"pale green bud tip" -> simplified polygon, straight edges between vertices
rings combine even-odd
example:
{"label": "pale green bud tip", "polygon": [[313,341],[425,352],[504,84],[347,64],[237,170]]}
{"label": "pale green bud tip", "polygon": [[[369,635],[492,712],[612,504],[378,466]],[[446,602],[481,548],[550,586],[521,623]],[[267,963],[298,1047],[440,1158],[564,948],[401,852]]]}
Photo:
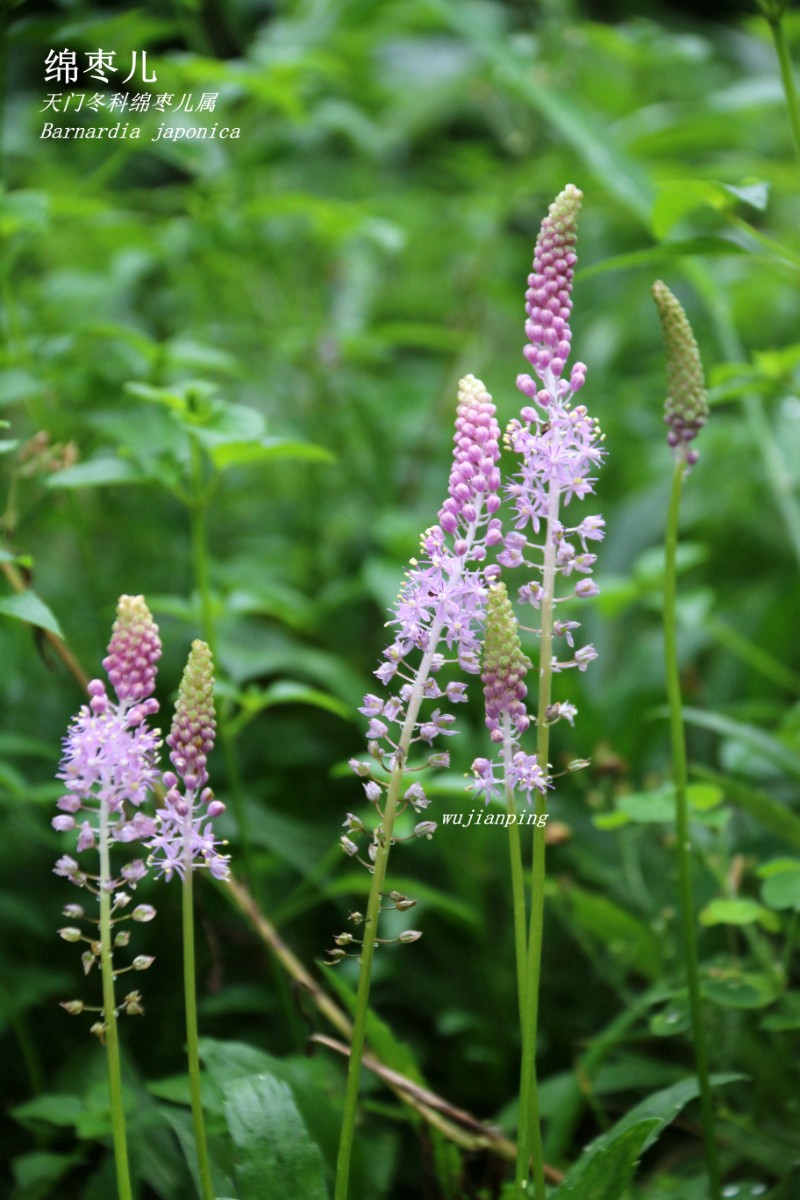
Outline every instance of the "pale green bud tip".
{"label": "pale green bud tip", "polygon": [[504,716],[508,717],[519,733],[523,733],[530,723],[524,703],[527,692],[525,677],[532,664],[521,650],[517,622],[504,583],[498,582],[491,589],[488,597],[482,674],[486,713],[486,724],[495,740],[499,740]]}
{"label": "pale green bud tip", "polygon": [[166,739],[171,751],[170,760],[188,788],[199,791],[207,782],[207,758],[213,748],[216,729],[214,709],[214,678],[211,651],[205,642],[196,639],[192,645],[179,688],[171,731]]}
{"label": "pale green bud tip", "polygon": [[150,697],[155,688],[157,664],[161,654],[161,645],[158,630],[143,596],[122,595],[119,600],[107,656],[103,660],[103,665],[120,700],[137,701]]}
{"label": "pale green bud tip", "polygon": [[583,193],[572,184],[567,184],[549,207],[548,214],[551,228],[561,232],[574,231],[577,225],[577,221],[583,197]]}
{"label": "pale green bud tip", "polygon": [[707,421],[708,408],[702,364],[698,347],[687,316],[681,304],[666,285],[659,280],[651,287],[662,325],[666,355],[668,388],[664,419],[668,427],[668,443],[690,464],[696,461],[697,453],[687,447]]}

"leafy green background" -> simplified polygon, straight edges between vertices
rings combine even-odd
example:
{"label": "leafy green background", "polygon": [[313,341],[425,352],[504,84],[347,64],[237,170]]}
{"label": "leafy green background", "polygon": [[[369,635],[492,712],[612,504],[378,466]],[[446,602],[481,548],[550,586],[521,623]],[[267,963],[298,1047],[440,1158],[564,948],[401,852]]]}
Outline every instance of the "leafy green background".
{"label": "leafy green background", "polygon": [[[101,1053],[82,1020],[67,1017],[57,1001],[91,994],[72,949],[54,936],[69,890],[50,870],[66,841],[50,829],[60,739],[82,692],[45,635],[61,633],[88,676],[98,673],[119,593],[146,593],[165,640],[159,694],[166,720],[191,638],[214,632],[224,741],[211,764],[238,876],[302,963],[347,1006],[353,962],[328,975],[316,966],[369,882],[337,850],[341,822],[361,793],[345,762],[363,746],[359,704],[384,644],[386,610],[446,488],[456,382],[467,371],[484,378],[505,421],[517,412],[524,285],[539,220],[566,181],[584,190],[572,344],[589,369],[585,400],[606,431],[608,457],[597,490],[609,532],[598,565],[602,596],[582,612],[599,661],[559,685],[581,710],[574,732],[558,727],[554,763],[591,758],[589,769],[563,777],[553,801],[540,1045],[546,1158],[568,1177],[558,1195],[599,1197],[613,1172],[619,1197],[705,1198],[681,969],[660,637],[661,545],[670,472],[661,419],[664,366],[649,284],[661,276],[685,302],[705,358],[713,410],[684,498],[679,637],[690,728],[700,941],[712,1068],[730,1079],[716,1090],[723,1166],[733,1196],[797,1196],[797,912],[800,907],[800,642],[797,631],[800,518],[799,178],[769,29],[755,7],[486,0],[179,0],[122,5],[45,1],[5,7],[0,392],[3,545],[0,554],[0,1054],[7,1119],[0,1132],[4,1196],[104,1200],[114,1193]],[[419,944],[380,951],[373,1000],[383,1021],[371,1035],[383,1061],[512,1135],[519,1054],[504,834],[475,826],[397,850],[392,883],[418,897]],[[219,1196],[248,1198],[259,1173],[298,1170],[302,1195],[324,1195],[332,1177],[343,1076],[341,1057],[307,1039],[333,1030],[226,894],[203,881],[198,898],[201,1015]],[[176,886],[144,884],[160,918],[137,933],[137,951],[157,956],[143,982],[146,1015],[122,1027],[141,1200],[194,1196],[183,1068]],[[509,1170],[501,1155],[455,1149],[367,1072],[355,1185],[361,1197],[496,1197]],[[50,49],[147,51],[159,94],[218,93],[215,113],[135,114],[141,140],[42,140],[42,123],[83,124],[87,114],[45,111],[44,57]],[[475,686],[452,766],[432,790],[438,811],[466,805],[462,776],[485,739]],[[199,126],[239,127],[240,139],[150,140],[161,122]],[[295,1165],[282,1164],[259,1128],[290,1130]],[[683,1116],[666,1100],[619,1126],[625,1112],[682,1086]],[[577,1165],[582,1148],[602,1133],[601,1157]],[[800,15],[790,9],[786,30],[797,53]]]}

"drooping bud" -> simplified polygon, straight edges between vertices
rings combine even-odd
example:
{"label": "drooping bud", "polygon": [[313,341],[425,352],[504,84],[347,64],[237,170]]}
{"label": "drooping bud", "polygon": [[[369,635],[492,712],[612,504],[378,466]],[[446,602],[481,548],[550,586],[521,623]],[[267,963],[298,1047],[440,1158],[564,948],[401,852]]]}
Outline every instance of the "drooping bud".
{"label": "drooping bud", "polygon": [[652,292],[661,320],[666,353],[668,388],[664,419],[668,427],[668,441],[678,456],[690,466],[699,458],[697,451],[689,448],[689,444],[707,421],[708,409],[703,370],[698,347],[685,310],[667,286],[661,280],[653,283]]}
{"label": "drooping bud", "polygon": [[530,724],[524,702],[527,692],[525,677],[532,664],[521,650],[517,624],[504,582],[499,582],[491,588],[488,600],[482,675],[486,713],[486,724],[494,740],[502,740],[502,717],[507,714],[519,734],[523,733]]}
{"label": "drooping bud", "polygon": [[195,791],[203,788],[207,781],[207,757],[213,748],[216,728],[213,697],[214,685],[213,664],[210,649],[205,642],[194,640],[180,685],[171,731],[166,740],[171,749],[170,760],[188,789]]}
{"label": "drooping bud", "polygon": [[103,660],[103,665],[120,701],[131,701],[142,700],[152,695],[155,688],[157,664],[161,654],[161,645],[158,630],[143,596],[132,596],[122,595],[118,602],[116,619],[113,627],[107,655]]}

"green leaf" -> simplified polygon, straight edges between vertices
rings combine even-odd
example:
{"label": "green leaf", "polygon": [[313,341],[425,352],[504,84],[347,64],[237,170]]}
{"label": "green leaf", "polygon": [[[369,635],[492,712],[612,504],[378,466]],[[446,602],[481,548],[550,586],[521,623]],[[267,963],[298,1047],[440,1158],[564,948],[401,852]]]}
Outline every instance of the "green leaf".
{"label": "green leaf", "polygon": [[[263,438],[259,441],[233,441],[210,445],[209,451],[210,456],[216,467],[222,471],[232,467],[239,467],[271,461],[296,460],[311,462],[330,463],[335,461],[335,456],[322,446],[289,438]],[[199,440],[206,441],[204,437],[198,434]]]}
{"label": "green leaf", "polygon": [[264,690],[252,687],[242,691],[233,693],[240,706],[240,711],[233,720],[229,722],[229,729],[232,735],[238,735],[245,726],[263,711],[277,706],[301,704],[325,710],[348,722],[354,720],[354,711],[350,706],[328,693],[293,680],[279,680]]}
{"label": "green leaf", "polygon": [[702,993],[706,998],[723,1007],[745,1009],[765,1007],[773,1003],[780,993],[780,986],[773,977],[758,973],[741,971],[734,968],[724,968],[706,976],[702,982]]}
{"label": "green leaf", "polygon": [[737,187],[709,180],[687,179],[671,179],[658,185],[659,191],[654,204],[652,217],[653,231],[657,238],[663,239],[683,217],[700,208],[708,208],[721,213],[732,211],[740,201],[762,212],[766,208],[769,184],[758,181]]}
{"label": "green leaf", "polygon": [[81,1097],[69,1094],[49,1093],[12,1108],[12,1114],[19,1122],[43,1121],[59,1127],[74,1127],[87,1107]]}
{"label": "green leaf", "polygon": [[712,731],[720,735],[741,743],[753,749],[787,773],[795,778],[800,779],[800,756],[775,737],[754,726],[747,724],[717,713],[707,712],[686,706],[683,710],[684,719],[689,723]]}
{"label": "green leaf", "polygon": [[642,824],[672,822],[675,818],[675,811],[674,790],[671,786],[660,790],[648,793],[639,793],[622,796],[618,799],[617,804],[618,809],[627,816],[630,821]]}
{"label": "green leaf", "polygon": [[711,926],[721,924],[742,926],[759,922],[769,929],[774,931],[778,926],[773,914],[755,901],[745,898],[714,898],[699,914],[699,922],[706,926]]}
{"label": "green leaf", "polygon": [[132,462],[121,458],[103,456],[80,463],[48,476],[45,486],[55,489],[69,488],[74,489],[130,484],[143,482],[145,477]]}
{"label": "green leaf", "polygon": [[723,788],[714,784],[704,784],[694,783],[687,786],[687,798],[691,807],[701,812],[713,809],[723,802],[725,793]]}
{"label": "green leaf", "polygon": [[782,859],[765,864],[758,872],[764,880],[761,891],[762,901],[772,909],[783,910],[791,909],[800,913],[800,860]]}
{"label": "green leaf", "polygon": [[0,614],[20,620],[36,627],[44,629],[63,639],[63,634],[57,620],[47,605],[30,589],[12,596],[0,598]]}
{"label": "green leaf", "polygon": [[620,1200],[630,1184],[638,1161],[647,1140],[660,1124],[658,1118],[649,1118],[632,1126],[605,1145],[598,1145],[585,1153],[573,1171],[554,1194],[554,1200]]}
{"label": "green leaf", "polygon": [[649,1023],[650,1030],[653,1035],[660,1037],[667,1037],[684,1032],[691,1026],[691,1017],[688,1004],[688,1000],[684,997],[676,996],[669,1000],[665,1007],[660,1011],[652,1016]]}
{"label": "green leaf", "polygon": [[262,1200],[267,1195],[273,1200],[328,1200],[321,1154],[310,1138],[288,1086],[269,1074],[260,1074],[232,1081],[226,1086],[224,1107],[227,1124],[237,1150],[236,1173],[242,1200]]}
{"label": "green leaf", "polygon": [[[662,242],[655,246],[610,257],[577,271],[576,276],[582,280],[610,272],[635,268],[653,269],[687,257],[721,256],[732,255],[737,256],[749,253],[742,245],[724,237],[705,236],[701,237]],[[770,261],[767,257],[750,252],[752,257],[758,260]]]}

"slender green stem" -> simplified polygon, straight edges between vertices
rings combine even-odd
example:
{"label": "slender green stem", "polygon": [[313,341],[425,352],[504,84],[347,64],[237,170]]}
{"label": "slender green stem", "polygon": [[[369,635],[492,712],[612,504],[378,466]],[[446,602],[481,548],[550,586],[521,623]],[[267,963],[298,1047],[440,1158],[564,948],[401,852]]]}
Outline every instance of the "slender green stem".
{"label": "slender green stem", "polygon": [[354,1021],[336,1173],[335,1200],[348,1200],[349,1178],[368,1011],[372,966],[376,946],[383,888],[392,841],[392,836],[405,769],[407,755],[423,696],[423,692],[441,630],[441,622],[434,622],[429,635],[430,649],[425,652],[418,671],[395,755],[395,765],[389,780],[381,825],[382,830],[372,870],[372,878],[365,920]]}
{"label": "slender green stem", "polygon": [[768,19],[778,60],[795,150],[800,160],[800,102],[795,81],[791,56],[782,19],[783,9],[779,15]]}
{"label": "slender green stem", "polygon": [[[200,612],[203,637],[211,650],[214,661],[218,662],[215,615],[210,580],[207,520],[209,490],[204,477],[203,453],[195,438],[191,438],[191,497],[189,509],[194,580],[200,601]],[[224,710],[220,713],[219,742],[225,764],[230,799],[241,841],[245,872],[252,884],[255,879],[252,843],[248,818],[243,796],[239,771],[228,721]]]}
{"label": "slender green stem", "polygon": [[205,1131],[202,1101],[198,1044],[198,1024],[197,1019],[193,897],[193,866],[190,840],[186,835],[184,855],[184,877],[182,885],[182,923],[186,1040],[192,1116],[201,1190],[203,1200],[215,1200]]}
{"label": "slender green stem", "polygon": [[667,525],[663,618],[667,693],[669,705],[671,741],[675,787],[680,899],[684,934],[684,949],[695,1061],[700,1091],[701,1115],[704,1135],[706,1163],[712,1200],[720,1200],[720,1178],[713,1107],[702,1017],[698,956],[691,868],[691,851],[687,794],[688,778],[676,636],[677,551],[680,501],[685,468],[684,461],[678,460],[675,465]]}
{"label": "slender green stem", "polygon": [[110,855],[107,804],[102,800],[100,810],[99,847],[100,871],[99,897],[100,913],[100,951],[106,1055],[107,1059],[112,1129],[118,1196],[118,1200],[133,1200],[129,1169],[116,1011],[112,944]]}
{"label": "slender green stem", "polygon": [[[532,1162],[535,1200],[546,1200],[536,1061],[540,975],[543,934],[545,868],[545,822],[538,819],[546,814],[544,797],[537,793],[535,807],[537,823],[533,831],[533,849],[530,920],[527,951],[525,995],[527,1001],[522,1030],[522,1058],[516,1181],[518,1197],[527,1197]],[[538,700],[537,755],[540,768],[546,772],[549,758],[549,726],[545,717],[551,701],[552,686],[553,631],[556,569],[556,545],[554,535],[559,515],[559,493],[557,483],[550,482],[542,580],[540,651]]]}
{"label": "slender green stem", "polygon": [[[527,909],[525,897],[523,864],[520,831],[514,820],[508,827],[510,856],[517,979],[520,1022],[524,1021],[526,1006],[527,919]],[[510,778],[510,762],[513,750],[509,715],[503,714],[503,731],[504,735],[503,754],[506,781]],[[508,813],[515,817],[516,813],[513,788],[506,782],[505,789],[506,804]]]}

